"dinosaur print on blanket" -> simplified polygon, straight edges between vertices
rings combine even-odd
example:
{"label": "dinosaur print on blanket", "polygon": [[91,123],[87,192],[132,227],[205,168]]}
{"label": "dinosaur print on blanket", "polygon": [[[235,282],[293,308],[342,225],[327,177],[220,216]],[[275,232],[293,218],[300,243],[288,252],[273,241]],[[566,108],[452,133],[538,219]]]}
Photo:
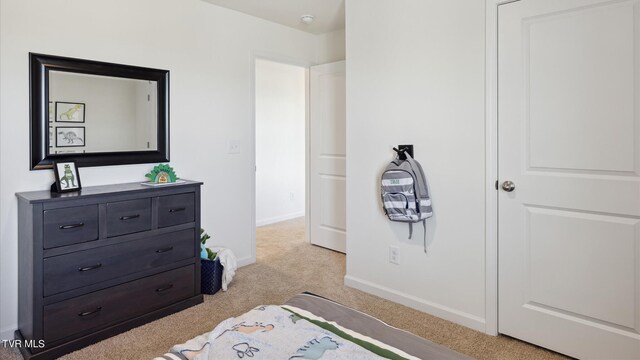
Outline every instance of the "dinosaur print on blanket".
{"label": "dinosaur print on blanket", "polygon": [[257,348],[252,346],[248,343],[247,342],[243,342],[243,343],[236,344],[231,348],[236,351],[236,355],[241,359],[245,357],[245,356],[250,357],[254,357],[255,353],[261,351]]}
{"label": "dinosaur print on blanket", "polygon": [[338,349],[339,345],[336,341],[327,336],[319,340],[315,339],[311,340],[297,351],[298,355],[291,356],[289,360],[297,358],[312,360],[317,360],[321,358],[327,350],[333,350]]}
{"label": "dinosaur print on blanket", "polygon": [[257,322],[250,325],[244,323],[246,322],[242,322],[237,324],[221,333],[218,337],[224,335],[225,333],[233,331],[242,333],[247,335],[252,334],[256,332],[267,332],[271,331],[276,327],[272,324],[265,324]]}
{"label": "dinosaur print on blanket", "polygon": [[296,322],[302,319],[302,318],[296,314],[291,314],[289,317],[289,318],[294,324],[298,323]]}

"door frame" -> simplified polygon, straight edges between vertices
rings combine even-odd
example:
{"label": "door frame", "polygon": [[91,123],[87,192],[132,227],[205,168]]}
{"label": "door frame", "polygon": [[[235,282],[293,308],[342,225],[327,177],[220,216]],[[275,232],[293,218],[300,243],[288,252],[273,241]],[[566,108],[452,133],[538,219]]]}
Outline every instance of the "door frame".
{"label": "door frame", "polygon": [[256,96],[255,92],[256,82],[256,60],[264,60],[301,67],[305,68],[305,242],[309,242],[309,215],[310,208],[308,192],[309,184],[309,155],[309,97],[310,93],[309,84],[309,67],[315,64],[306,60],[291,57],[276,53],[261,51],[252,51],[250,64],[251,82],[250,92],[251,106],[251,142],[249,151],[251,152],[251,166],[255,168],[251,180],[251,217],[253,230],[250,241],[251,251],[251,256],[245,265],[251,264],[256,262],[256,232],[257,228],[256,223],[256,154]]}
{"label": "door frame", "polygon": [[500,5],[516,2],[521,0],[485,0],[485,127],[485,333],[496,336],[499,334],[498,323],[498,239],[498,191],[496,187],[498,179],[498,10]]}

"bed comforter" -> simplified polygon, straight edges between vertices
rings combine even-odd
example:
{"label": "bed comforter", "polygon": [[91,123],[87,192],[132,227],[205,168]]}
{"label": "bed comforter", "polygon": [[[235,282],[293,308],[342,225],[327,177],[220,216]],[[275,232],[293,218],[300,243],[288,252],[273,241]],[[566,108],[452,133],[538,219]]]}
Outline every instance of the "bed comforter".
{"label": "bed comforter", "polygon": [[327,360],[348,359],[352,360],[399,359],[470,359],[465,356],[401,330],[389,326],[377,319],[326,299],[309,294],[300,294],[284,305],[266,305],[260,306],[236,318],[229,318],[218,325],[210,332],[199,336],[183,344],[174,346],[170,352],[154,360],[194,360],[257,359],[296,359]]}

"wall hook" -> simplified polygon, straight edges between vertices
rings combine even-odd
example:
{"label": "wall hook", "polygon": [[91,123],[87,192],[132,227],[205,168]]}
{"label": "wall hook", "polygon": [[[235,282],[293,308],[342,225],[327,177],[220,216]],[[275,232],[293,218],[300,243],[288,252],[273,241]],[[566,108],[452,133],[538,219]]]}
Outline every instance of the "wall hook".
{"label": "wall hook", "polygon": [[409,154],[413,159],[414,157],[414,149],[413,145],[398,145],[398,147],[392,149],[398,154],[398,158],[401,160],[406,160],[407,158],[405,152]]}

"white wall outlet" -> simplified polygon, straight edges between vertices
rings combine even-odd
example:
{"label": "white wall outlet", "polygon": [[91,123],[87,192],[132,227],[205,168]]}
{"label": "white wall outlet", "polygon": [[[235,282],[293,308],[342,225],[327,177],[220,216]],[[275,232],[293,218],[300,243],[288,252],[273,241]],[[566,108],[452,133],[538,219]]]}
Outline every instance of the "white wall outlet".
{"label": "white wall outlet", "polygon": [[230,140],[228,144],[228,153],[231,154],[239,154],[240,152],[240,141],[238,140]]}
{"label": "white wall outlet", "polygon": [[395,264],[399,265],[400,264],[399,259],[400,254],[399,253],[399,248],[396,246],[390,246],[389,249],[389,262]]}
{"label": "white wall outlet", "polygon": [[293,192],[290,192],[290,199],[292,202],[295,198],[295,196]]}

